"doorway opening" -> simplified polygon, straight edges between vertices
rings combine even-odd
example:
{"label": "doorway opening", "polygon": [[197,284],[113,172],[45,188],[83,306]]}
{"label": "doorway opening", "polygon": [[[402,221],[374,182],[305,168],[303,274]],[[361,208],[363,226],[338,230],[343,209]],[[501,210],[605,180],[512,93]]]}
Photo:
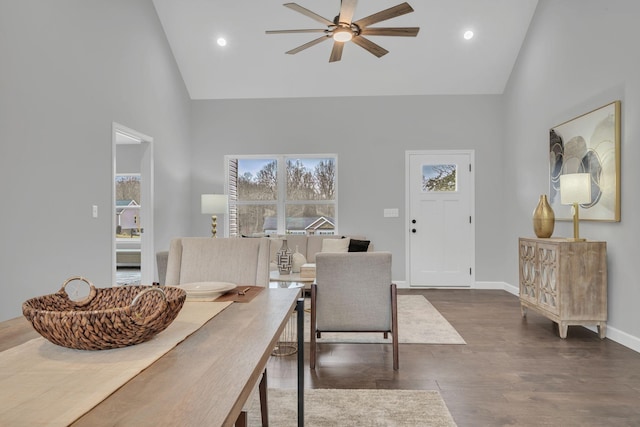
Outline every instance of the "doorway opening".
{"label": "doorway opening", "polygon": [[112,223],[112,282],[118,285],[151,284],[154,277],[153,232],[153,138],[119,124],[113,123],[113,162]]}

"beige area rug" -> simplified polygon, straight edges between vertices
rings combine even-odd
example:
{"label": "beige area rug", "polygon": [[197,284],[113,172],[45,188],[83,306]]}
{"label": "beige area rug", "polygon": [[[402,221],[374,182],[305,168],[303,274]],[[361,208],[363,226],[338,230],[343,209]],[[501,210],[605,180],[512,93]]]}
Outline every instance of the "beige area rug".
{"label": "beige area rug", "polygon": [[[306,427],[344,426],[391,427],[448,427],[456,425],[438,391],[416,390],[322,389],[305,389],[304,419]],[[297,390],[269,389],[268,393],[269,425],[280,427],[297,426]],[[248,407],[248,425],[252,427],[261,426],[259,396],[255,392]]]}
{"label": "beige area rug", "polygon": [[[398,295],[398,327],[399,343],[420,344],[467,344],[455,329],[423,295]],[[391,337],[385,340],[382,333],[322,333],[322,338],[316,341],[320,343],[326,342],[341,343],[391,343]],[[310,342],[310,313],[305,310],[305,342]],[[308,298],[305,302],[306,308],[311,304]]]}
{"label": "beige area rug", "polygon": [[41,337],[33,339],[21,345],[0,352],[0,426],[67,426],[99,403],[202,326],[206,322],[232,303],[228,302],[213,303],[185,302],[181,311],[169,327],[149,341],[137,345],[116,349],[96,351],[75,350],[55,345]]}

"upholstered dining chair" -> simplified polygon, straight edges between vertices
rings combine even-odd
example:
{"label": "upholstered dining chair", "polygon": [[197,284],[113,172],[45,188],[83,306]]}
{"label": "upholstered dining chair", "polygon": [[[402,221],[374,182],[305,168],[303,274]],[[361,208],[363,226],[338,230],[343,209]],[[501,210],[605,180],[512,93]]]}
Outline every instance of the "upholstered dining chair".
{"label": "upholstered dining chair", "polygon": [[[250,285],[268,287],[269,281],[269,241],[265,238],[253,238],[249,239],[237,238],[184,237],[173,239],[170,243],[166,265],[165,285],[172,286],[189,283],[214,281],[234,283],[240,285]],[[259,383],[259,389],[262,423],[268,426],[267,387],[266,368]],[[157,258],[159,276],[163,276],[165,266],[163,253],[158,253]],[[235,424],[238,427],[247,425],[247,410],[243,410]]]}
{"label": "upholstered dining chair", "polygon": [[393,370],[399,370],[397,312],[397,287],[391,280],[391,252],[355,252],[353,253],[317,253],[316,258],[316,283],[311,286],[311,307],[310,368],[315,370],[317,349],[317,340],[323,332],[372,332],[383,333],[386,339],[391,332],[393,353]]}
{"label": "upholstered dining chair", "polygon": [[163,284],[171,286],[188,283],[215,281],[235,283],[239,285],[250,285],[268,287],[269,281],[269,245],[266,238],[245,239],[237,238],[185,237],[173,239],[170,243],[166,271]]}

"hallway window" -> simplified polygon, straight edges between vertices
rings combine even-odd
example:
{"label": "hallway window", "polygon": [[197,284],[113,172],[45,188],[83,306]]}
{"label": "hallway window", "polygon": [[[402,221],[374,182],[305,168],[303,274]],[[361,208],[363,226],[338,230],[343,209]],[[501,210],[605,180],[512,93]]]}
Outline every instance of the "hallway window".
{"label": "hallway window", "polygon": [[115,180],[116,202],[116,237],[120,239],[139,239],[141,226],[140,219],[140,174],[117,174]]}
{"label": "hallway window", "polygon": [[306,155],[302,156],[278,155],[276,156],[226,156],[228,172],[227,177],[227,186],[229,197],[229,236],[247,236],[285,234],[333,234],[337,228],[337,155]]}

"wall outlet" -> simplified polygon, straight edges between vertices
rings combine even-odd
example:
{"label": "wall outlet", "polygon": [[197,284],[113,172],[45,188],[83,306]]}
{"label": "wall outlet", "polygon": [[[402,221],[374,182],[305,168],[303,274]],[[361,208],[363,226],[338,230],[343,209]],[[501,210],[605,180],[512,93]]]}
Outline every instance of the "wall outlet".
{"label": "wall outlet", "polygon": [[98,206],[96,205],[92,205],[92,217],[94,218],[98,218]]}

